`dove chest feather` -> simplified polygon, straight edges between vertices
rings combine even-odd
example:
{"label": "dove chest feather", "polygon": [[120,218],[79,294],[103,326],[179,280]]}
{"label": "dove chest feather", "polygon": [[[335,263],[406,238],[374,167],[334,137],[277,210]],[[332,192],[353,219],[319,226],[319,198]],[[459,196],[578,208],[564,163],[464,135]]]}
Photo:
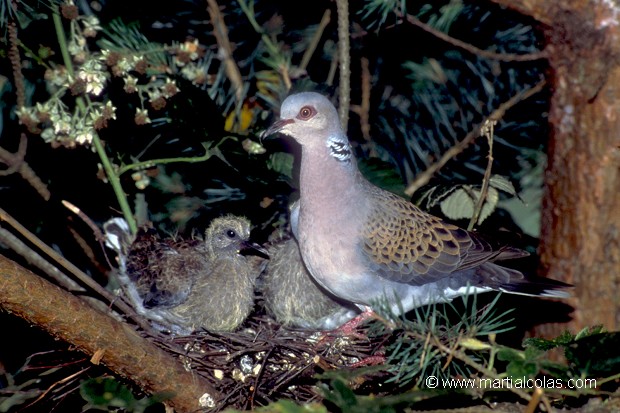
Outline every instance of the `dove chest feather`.
{"label": "dove chest feather", "polygon": [[324,168],[312,168],[313,164],[312,159],[303,159],[302,164],[300,188],[301,193],[300,202],[298,239],[304,262],[315,279],[327,289],[342,297],[341,289],[352,284],[364,270],[360,257],[359,240],[368,210],[366,201],[356,188],[357,183],[352,172],[348,169],[348,165],[328,159],[332,162],[323,162]]}

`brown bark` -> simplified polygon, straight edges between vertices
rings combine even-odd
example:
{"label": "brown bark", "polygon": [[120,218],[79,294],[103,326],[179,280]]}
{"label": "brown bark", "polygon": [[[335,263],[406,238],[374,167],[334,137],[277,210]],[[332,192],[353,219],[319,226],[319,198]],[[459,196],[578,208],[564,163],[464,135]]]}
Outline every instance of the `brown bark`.
{"label": "brown bark", "polygon": [[575,284],[574,297],[570,303],[576,308],[570,325],[541,326],[535,334],[556,335],[567,328],[574,332],[586,326],[601,324],[610,331],[620,329],[620,185],[620,6],[611,1],[571,0],[552,2],[545,0],[495,0],[495,2],[515,9],[544,23],[547,40],[546,50],[551,68],[549,79],[553,93],[550,104],[549,120],[552,131],[550,138],[543,204],[541,241],[540,249],[542,270],[549,276]]}
{"label": "brown bark", "polygon": [[215,401],[220,397],[205,379],[184,370],[181,364],[169,354],[140,336],[128,325],[118,321],[94,309],[82,300],[39,277],[15,263],[0,255],[0,308],[39,326],[52,335],[69,343],[90,356],[103,353],[101,362],[115,372],[133,381],[149,393],[161,393],[170,394],[169,404],[178,412],[191,412],[200,410],[199,399],[207,392]]}

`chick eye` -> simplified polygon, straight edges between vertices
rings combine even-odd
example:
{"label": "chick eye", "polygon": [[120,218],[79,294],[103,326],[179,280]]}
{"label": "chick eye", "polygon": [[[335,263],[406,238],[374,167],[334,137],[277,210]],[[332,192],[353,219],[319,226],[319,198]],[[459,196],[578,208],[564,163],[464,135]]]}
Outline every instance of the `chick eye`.
{"label": "chick eye", "polygon": [[302,120],[307,120],[314,116],[316,114],[316,110],[311,106],[305,106],[300,109],[300,110],[297,117]]}
{"label": "chick eye", "polygon": [[228,230],[226,233],[226,234],[230,239],[231,237],[231,239],[236,237],[236,235],[235,231],[231,230]]}

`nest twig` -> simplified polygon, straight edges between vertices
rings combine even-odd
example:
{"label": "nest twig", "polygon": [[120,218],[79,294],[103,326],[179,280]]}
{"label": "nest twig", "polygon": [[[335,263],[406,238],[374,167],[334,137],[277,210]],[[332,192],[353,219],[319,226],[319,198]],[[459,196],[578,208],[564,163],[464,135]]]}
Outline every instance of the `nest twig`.
{"label": "nest twig", "polygon": [[252,409],[283,398],[305,403],[321,399],[316,387],[316,374],[353,365],[374,354],[380,346],[375,340],[311,331],[295,331],[282,328],[260,313],[254,315],[246,322],[244,330],[233,333],[223,333],[199,332],[189,336],[166,339],[156,338],[157,343],[180,358],[186,368],[192,370],[209,381],[223,398],[215,403],[219,409],[230,407],[241,409]]}

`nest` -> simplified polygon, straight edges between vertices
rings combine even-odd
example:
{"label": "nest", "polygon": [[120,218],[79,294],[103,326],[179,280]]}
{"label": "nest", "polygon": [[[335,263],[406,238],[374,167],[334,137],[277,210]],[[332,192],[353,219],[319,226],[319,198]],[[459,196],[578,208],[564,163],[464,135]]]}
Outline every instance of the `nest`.
{"label": "nest", "polygon": [[344,368],[354,368],[372,362],[382,346],[377,338],[369,338],[364,330],[355,335],[343,335],[337,332],[298,331],[282,328],[260,310],[244,322],[244,328],[235,333],[213,333],[205,331],[186,336],[167,339],[154,338],[158,344],[181,360],[185,367],[206,378],[221,395],[221,399],[215,401],[215,411],[232,407],[243,410],[256,408],[281,399],[289,399],[299,403],[305,403],[322,400],[322,396],[317,386],[317,374]]}

